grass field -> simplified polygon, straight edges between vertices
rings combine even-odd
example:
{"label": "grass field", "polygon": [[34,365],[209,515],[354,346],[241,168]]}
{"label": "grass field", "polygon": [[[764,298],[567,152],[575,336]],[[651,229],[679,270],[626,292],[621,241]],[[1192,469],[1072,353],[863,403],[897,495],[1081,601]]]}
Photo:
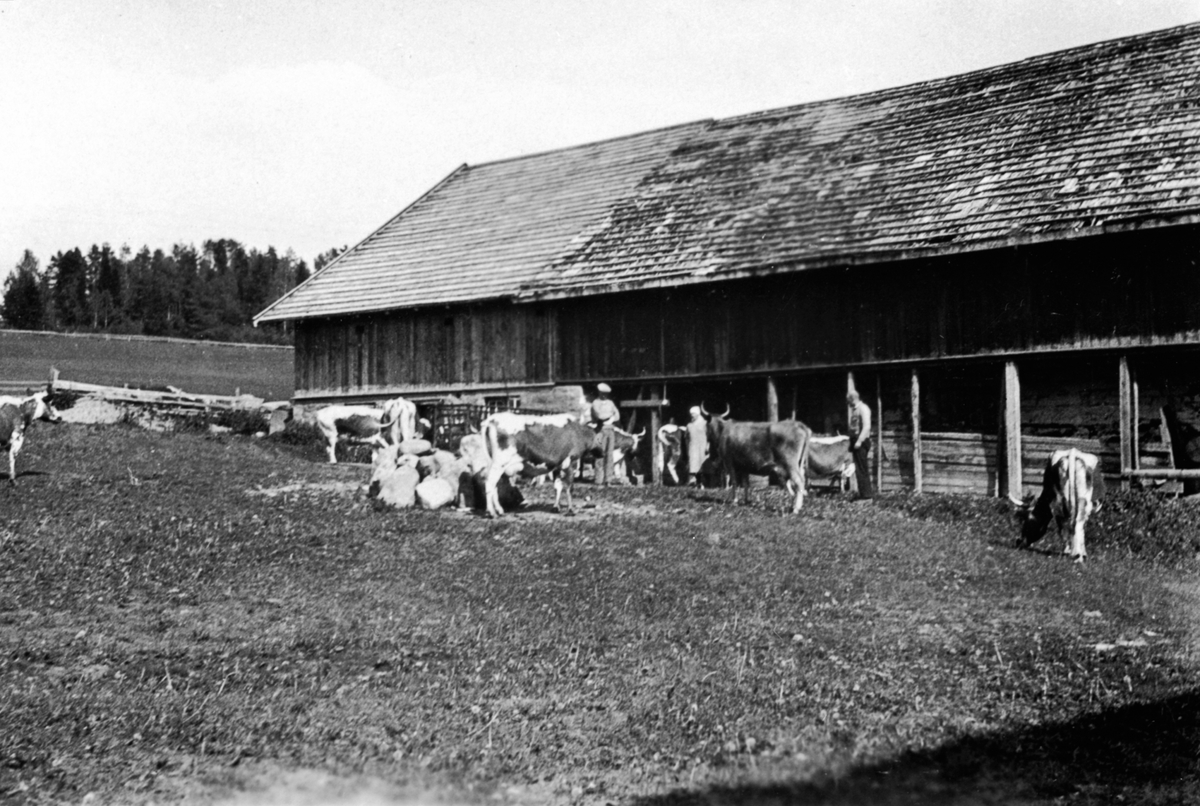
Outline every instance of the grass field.
{"label": "grass field", "polygon": [[578,489],[576,516],[548,512],[549,488],[529,491],[530,510],[495,521],[457,512],[383,511],[359,493],[366,469],[319,464],[320,450],[240,438],[145,432],[127,426],[39,425],[20,456],[18,488],[0,488],[0,795],[17,803],[100,802],[199,802],[266,787],[311,785],[466,802],[635,803],[1182,803],[1200,799],[1196,641],[1200,639],[1200,592],[1193,553],[1195,505],[1120,496],[1097,517],[1085,568],[1050,553],[1013,549],[1010,515],[994,500],[893,495],[868,506],[814,494],[800,517],[785,516],[781,492],[748,507],[729,507],[722,496],[683,489]]}
{"label": "grass field", "polygon": [[195,394],[233,395],[236,390],[270,400],[290,399],[294,385],[293,353],[290,348],[262,345],[241,345],[184,340],[26,332],[0,329],[0,384],[12,382],[46,384],[52,366],[57,368],[64,380],[115,386],[127,385],[149,387],[174,386]]}

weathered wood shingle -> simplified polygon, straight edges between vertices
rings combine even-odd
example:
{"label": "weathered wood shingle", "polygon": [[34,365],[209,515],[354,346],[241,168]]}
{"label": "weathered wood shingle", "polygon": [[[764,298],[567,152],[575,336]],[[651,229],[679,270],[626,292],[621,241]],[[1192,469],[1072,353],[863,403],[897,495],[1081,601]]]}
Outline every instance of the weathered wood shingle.
{"label": "weathered wood shingle", "polygon": [[639,181],[689,135],[705,125],[697,123],[526,157],[470,167],[463,166],[358,245],[260,314],[256,321],[285,320],[487,300],[514,295],[522,285],[575,249],[602,224],[615,205],[632,192]]}
{"label": "weathered wood shingle", "polygon": [[1018,63],[879,92],[685,126],[621,140],[462,169],[313,280],[260,315],[260,319],[285,319],[510,296],[557,297],[975,250],[1200,220],[1200,23],[1027,59]]}

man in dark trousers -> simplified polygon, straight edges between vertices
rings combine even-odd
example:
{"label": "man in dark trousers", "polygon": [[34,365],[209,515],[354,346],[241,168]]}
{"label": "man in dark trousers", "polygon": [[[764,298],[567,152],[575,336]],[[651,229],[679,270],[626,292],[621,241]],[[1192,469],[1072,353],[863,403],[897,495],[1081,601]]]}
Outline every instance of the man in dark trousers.
{"label": "man in dark trousers", "polygon": [[614,428],[619,419],[619,412],[614,402],[608,398],[612,389],[604,382],[597,385],[597,394],[591,406],[591,417],[594,427],[598,429],[598,444],[602,452],[602,456],[596,466],[595,484],[602,485],[619,483],[614,474],[613,461],[613,451],[615,440]]}
{"label": "man in dark trousers", "polygon": [[859,394],[853,390],[848,393],[846,398],[849,409],[849,428],[852,456],[855,466],[856,479],[858,490],[857,500],[869,500],[874,498],[869,461],[869,455],[871,444],[872,417],[870,408],[861,400]]}

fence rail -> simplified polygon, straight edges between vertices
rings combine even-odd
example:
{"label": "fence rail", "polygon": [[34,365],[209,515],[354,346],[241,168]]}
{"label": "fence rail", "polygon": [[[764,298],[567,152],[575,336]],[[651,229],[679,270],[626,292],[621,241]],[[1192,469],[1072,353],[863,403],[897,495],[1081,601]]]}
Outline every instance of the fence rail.
{"label": "fence rail", "polygon": [[545,410],[524,408],[499,402],[482,405],[472,404],[454,404],[437,402],[433,403],[418,404],[419,415],[431,423],[431,435],[430,440],[436,447],[452,451],[456,451],[463,436],[479,432],[482,420],[494,413],[504,411],[520,414],[540,415],[558,413]]}

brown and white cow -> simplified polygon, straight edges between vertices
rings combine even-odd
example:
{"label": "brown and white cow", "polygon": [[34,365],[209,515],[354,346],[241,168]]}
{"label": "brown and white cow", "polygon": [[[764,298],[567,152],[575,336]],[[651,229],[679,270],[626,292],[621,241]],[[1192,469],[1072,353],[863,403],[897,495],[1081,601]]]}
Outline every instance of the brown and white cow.
{"label": "brown and white cow", "polygon": [[498,492],[499,480],[504,476],[551,474],[554,480],[556,492],[555,507],[559,509],[565,481],[568,510],[572,507],[571,489],[573,484],[575,463],[595,445],[595,433],[570,414],[546,415],[524,415],[499,411],[485,419],[481,429],[488,452],[490,463],[485,483],[486,510],[489,516],[497,517],[503,514]]}
{"label": "brown and white cow", "polygon": [[417,411],[415,403],[402,397],[386,401],[382,409],[364,405],[330,405],[319,410],[316,415],[316,424],[326,440],[329,463],[336,464],[336,446],[340,436],[356,442],[380,448],[414,438],[417,426]]}
{"label": "brown and white cow", "polygon": [[811,430],[801,422],[794,420],[775,422],[739,422],[728,419],[729,409],[722,415],[711,414],[701,405],[702,412],[709,418],[707,432],[710,447],[733,484],[733,502],[737,502],[739,486],[743,488],[746,504],[750,501],[749,476],[753,474],[764,475],[774,474],[790,483],[789,489],[795,489],[792,513],[797,514],[802,507],[806,488],[805,480]]}
{"label": "brown and white cow", "polygon": [[1065,526],[1069,529],[1069,537],[1064,551],[1080,563],[1086,558],[1085,539],[1085,525],[1090,515],[1100,508],[1099,498],[1103,496],[1105,489],[1103,477],[1099,471],[1099,457],[1074,448],[1055,450],[1048,460],[1044,473],[1042,491],[1035,503],[1031,494],[1019,510],[1023,517],[1022,538],[1027,547],[1044,537],[1052,518],[1060,537]]}
{"label": "brown and white cow", "polygon": [[38,393],[25,398],[0,398],[0,450],[5,450],[8,455],[10,485],[16,486],[15,462],[17,455],[23,445],[25,432],[32,423],[37,420],[55,423],[61,422],[61,418],[49,401],[49,393]]}

